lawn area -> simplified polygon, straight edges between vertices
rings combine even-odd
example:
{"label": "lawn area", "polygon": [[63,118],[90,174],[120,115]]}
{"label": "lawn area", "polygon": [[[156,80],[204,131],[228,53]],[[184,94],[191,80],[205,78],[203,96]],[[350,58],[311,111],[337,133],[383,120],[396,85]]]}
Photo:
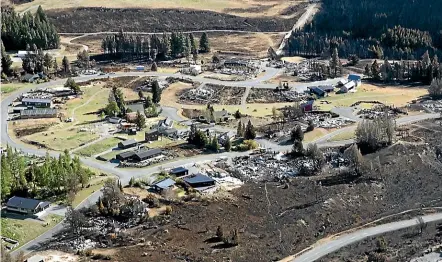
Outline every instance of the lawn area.
{"label": "lawn area", "polygon": [[355,138],[355,129],[351,129],[353,130],[346,131],[338,134],[330,138],[329,141],[342,141],[351,139]]}
{"label": "lawn area", "polygon": [[312,142],[331,132],[333,130],[329,130],[321,128],[316,128],[312,131],[304,133],[304,142]]}
{"label": "lawn area", "polygon": [[256,117],[261,117],[272,116],[272,108],[275,107],[278,109],[287,106],[295,104],[293,103],[259,103],[255,104],[247,104],[245,108],[243,106],[239,105],[214,105],[214,107],[216,111],[224,109],[228,111],[233,114],[234,113],[239,109],[242,114],[244,114]]}
{"label": "lawn area", "polygon": [[[338,107],[342,106],[345,107],[349,106],[358,101],[366,100],[367,101],[378,101],[384,103],[388,105],[393,105],[397,107],[405,106],[406,104],[419,97],[428,94],[427,88],[413,88],[388,86],[384,87],[377,86],[369,84],[364,84],[356,90],[358,91],[354,93],[338,94],[332,94],[327,97],[319,100],[316,104],[318,106],[323,110],[329,109],[333,107]],[[319,104],[321,100],[328,101],[332,104]]]}
{"label": "lawn area", "polygon": [[18,240],[20,244],[19,247],[23,245],[47,231],[53,227],[61,221],[64,217],[56,215],[50,214],[45,217],[45,219],[41,223],[34,220],[26,220],[22,219],[21,215],[15,215],[8,218],[2,216],[1,219],[2,236],[4,236],[16,240]]}
{"label": "lawn area", "polygon": [[123,141],[119,139],[114,137],[110,137],[83,148],[75,152],[77,154],[84,156],[89,156],[87,157],[93,156],[109,149],[113,147],[116,147],[118,143]]}
{"label": "lawn area", "polygon": [[23,137],[23,140],[34,141],[38,142],[45,145],[49,148],[54,150],[63,151],[66,149],[70,150],[78,147],[85,143],[89,142],[98,138],[99,136],[98,134],[89,132],[80,132],[79,129],[75,128],[68,129],[68,130],[55,127],[50,129],[51,130]]}
{"label": "lawn area", "polygon": [[99,190],[102,188],[105,181],[111,177],[105,176],[107,177],[97,177],[99,178],[93,180],[89,183],[90,185],[89,187],[82,189],[77,193],[72,203],[72,205],[74,208],[78,206],[78,205],[90,195]]}
{"label": "lawn area", "polygon": [[0,86],[1,94],[1,100],[2,100],[9,96],[9,94],[22,88],[28,87],[32,85],[33,84],[25,83],[13,83],[3,84],[3,82]]}

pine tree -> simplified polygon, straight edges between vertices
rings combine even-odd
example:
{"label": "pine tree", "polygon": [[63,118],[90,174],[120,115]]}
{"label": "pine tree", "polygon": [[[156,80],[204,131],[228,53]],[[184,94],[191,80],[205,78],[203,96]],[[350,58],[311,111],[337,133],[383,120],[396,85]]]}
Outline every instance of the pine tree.
{"label": "pine tree", "polygon": [[373,79],[376,80],[380,80],[380,68],[378,62],[377,64],[377,60],[374,60],[374,61],[371,67],[371,74]]}
{"label": "pine tree", "polygon": [[52,56],[48,53],[47,52],[44,56],[44,60],[43,64],[46,70],[46,72],[49,72],[49,70],[52,66],[53,60]]}
{"label": "pine tree", "polygon": [[291,140],[294,141],[303,141],[304,138],[304,134],[300,125],[296,125],[291,132]]}
{"label": "pine tree", "polygon": [[79,94],[81,91],[80,87],[73,79],[69,77],[65,83],[64,85],[65,87],[69,87],[75,94]]}
{"label": "pine tree", "polygon": [[59,69],[57,60],[55,59],[57,58],[54,58],[53,65],[55,74],[57,74]]}
{"label": "pine tree", "polygon": [[136,124],[139,130],[143,129],[145,127],[145,123],[146,121],[144,115],[142,115],[140,111],[137,111],[136,120]]}
{"label": "pine tree", "polygon": [[9,55],[6,53],[5,48],[3,44],[3,41],[1,41],[1,70],[5,75],[10,76],[12,73],[12,63],[13,63]]}
{"label": "pine tree", "polygon": [[138,96],[140,100],[143,100],[144,96],[144,94],[142,90],[139,90],[138,92]]}
{"label": "pine tree", "polygon": [[160,88],[159,84],[157,80],[154,80],[152,84],[152,101],[156,104],[158,104],[161,100],[161,92],[162,92]]}
{"label": "pine tree", "polygon": [[254,127],[251,122],[251,120],[249,120],[247,124],[247,126],[244,134],[244,138],[247,140],[251,139],[255,139],[256,137],[256,132]]}
{"label": "pine tree", "polygon": [[201,36],[199,44],[199,48],[201,53],[205,53],[210,52],[210,49],[209,40],[206,32],[204,32]]}
{"label": "pine tree", "polygon": [[[331,76],[336,77],[343,71],[342,70],[342,65],[338,55],[338,51],[337,48],[335,48],[332,50],[332,54],[330,62],[330,67],[332,71],[333,75]],[[338,73],[339,71],[339,74]]]}
{"label": "pine tree", "polygon": [[66,73],[70,73],[70,63],[67,57],[65,56],[64,55],[62,62],[63,72]]}
{"label": "pine tree", "polygon": [[226,151],[229,152],[231,151],[232,144],[230,139],[228,138],[227,138],[224,143],[223,146]]}
{"label": "pine tree", "polygon": [[367,63],[364,70],[364,74],[368,77],[371,77],[371,72],[370,67]]}
{"label": "pine tree", "polygon": [[243,132],[242,123],[241,121],[238,121],[237,133],[237,137],[241,137],[243,136]]}
{"label": "pine tree", "polygon": [[151,67],[151,71],[156,72],[158,69],[156,62],[153,62]]}

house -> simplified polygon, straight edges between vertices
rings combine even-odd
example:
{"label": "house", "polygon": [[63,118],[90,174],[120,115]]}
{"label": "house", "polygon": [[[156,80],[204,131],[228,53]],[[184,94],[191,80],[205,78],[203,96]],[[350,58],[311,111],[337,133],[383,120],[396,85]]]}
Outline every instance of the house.
{"label": "house", "polygon": [[172,175],[176,176],[177,177],[188,175],[189,170],[187,168],[181,167],[176,167],[178,168],[174,168],[169,171],[169,174]]}
{"label": "house", "polygon": [[334,86],[332,85],[321,85],[323,86],[319,86],[317,87],[324,91],[328,93],[333,92],[334,90]]}
{"label": "house", "polygon": [[141,150],[134,153],[133,159],[136,161],[141,161],[149,159],[162,155],[163,151],[160,149],[156,148],[156,149],[145,150]]}
{"label": "house", "polygon": [[313,109],[314,100],[309,100],[306,102],[301,104],[301,107],[304,112],[311,112]]}
{"label": "house", "polygon": [[40,200],[13,196],[13,197],[9,199],[6,205],[6,209],[9,211],[16,212],[24,214],[35,214],[42,211],[46,209],[50,206],[50,202],[45,202]]}
{"label": "house", "polygon": [[229,120],[230,118],[230,113],[224,109],[220,111],[214,111],[213,114],[215,122],[225,122]]}
{"label": "house", "polygon": [[128,132],[126,133],[132,132],[133,128],[134,129],[136,130],[137,126],[135,124],[131,123],[121,123],[119,127],[120,128],[122,132]]}
{"label": "house", "polygon": [[109,117],[108,120],[109,123],[116,124],[121,124],[122,120],[121,118],[117,117]]}
{"label": "house", "polygon": [[42,256],[38,255],[35,255],[25,260],[25,262],[44,262],[45,260],[46,259]]}
{"label": "house", "polygon": [[175,183],[175,181],[169,178],[167,178],[160,181],[156,182],[152,185],[152,189],[155,191],[160,193],[166,190],[171,189],[174,187]]}
{"label": "house", "polygon": [[314,86],[312,87],[308,87],[310,94],[314,94],[319,97],[323,97],[327,96],[327,93],[318,87]]}
{"label": "house", "polygon": [[21,100],[23,105],[28,106],[39,107],[48,108],[52,106],[52,99],[50,98],[46,98],[30,97],[26,97]]}
{"label": "house", "polygon": [[127,104],[126,106],[126,110],[130,112],[134,112],[136,114],[138,110],[141,114],[145,115],[144,114],[144,104],[142,103],[135,103],[133,104]]}
{"label": "house", "polygon": [[340,79],[338,82],[338,86],[342,86],[346,84],[348,81],[349,80],[344,79]]}
{"label": "house", "polygon": [[146,132],[145,133],[145,140],[146,142],[153,141],[157,141],[159,137],[159,133],[158,130],[154,129]]}
{"label": "house", "polygon": [[183,181],[193,188],[201,188],[213,186],[215,185],[215,180],[210,177],[207,176],[200,173],[198,173],[185,177],[183,177]]}
{"label": "house", "polygon": [[53,118],[57,117],[57,111],[56,109],[46,108],[38,108],[36,109],[28,109],[20,111],[20,119],[28,119],[47,118]]}
{"label": "house", "polygon": [[134,157],[135,153],[134,151],[126,151],[128,152],[123,152],[119,154],[116,155],[116,159],[117,159],[121,161],[128,161],[132,159]]}
{"label": "house", "polygon": [[161,131],[160,130],[161,135],[165,136],[172,139],[177,139],[178,137],[178,130],[174,128],[168,128],[170,129],[165,129]]}
{"label": "house", "polygon": [[342,93],[346,93],[355,88],[356,87],[356,83],[352,81],[351,81],[347,83],[340,88],[340,92]]}
{"label": "house", "polygon": [[169,118],[164,118],[166,119],[160,120],[159,121],[157,125],[157,129],[160,131],[166,129],[172,128],[173,126],[173,120]]}
{"label": "house", "polygon": [[33,74],[25,74],[25,75],[21,77],[21,81],[24,82],[32,83],[33,82],[40,78],[41,77],[37,74],[31,75]]}
{"label": "house", "polygon": [[353,81],[355,83],[355,87],[358,87],[363,83],[361,82],[362,78],[360,75],[350,74],[347,79],[349,81]]}
{"label": "house", "polygon": [[128,139],[123,141],[119,143],[118,144],[118,148],[123,149],[132,148],[130,147],[134,147],[139,143],[136,140],[132,139]]}

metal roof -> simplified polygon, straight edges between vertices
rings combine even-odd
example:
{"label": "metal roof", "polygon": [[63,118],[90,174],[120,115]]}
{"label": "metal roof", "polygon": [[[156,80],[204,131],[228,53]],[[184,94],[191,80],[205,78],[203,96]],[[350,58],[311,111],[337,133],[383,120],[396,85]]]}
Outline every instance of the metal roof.
{"label": "metal roof", "polygon": [[57,110],[56,109],[46,108],[36,108],[38,109],[21,110],[20,112],[20,116],[25,116],[42,115],[55,115],[57,114]]}
{"label": "metal roof", "polygon": [[7,205],[8,207],[19,208],[30,210],[33,210],[39,206],[40,204],[44,205],[48,205],[51,203],[39,200],[27,198],[17,197],[18,196],[14,196],[8,200]]}
{"label": "metal roof", "polygon": [[155,148],[157,149],[153,149],[145,151],[135,152],[135,156],[140,159],[143,159],[151,157],[162,153],[163,151],[161,149]]}
{"label": "metal roof", "polygon": [[165,178],[167,179],[164,179],[160,181],[153,184],[153,186],[155,186],[162,189],[167,189],[174,185],[175,185],[175,181],[169,178]]}
{"label": "metal roof", "polygon": [[129,158],[135,155],[135,152],[133,151],[126,151],[128,152],[123,152],[119,154],[117,154],[117,157],[123,158],[124,159]]}
{"label": "metal roof", "polygon": [[183,167],[176,167],[178,168],[174,168],[170,170],[170,173],[174,174],[179,173],[185,172],[189,170]]}
{"label": "metal roof", "polygon": [[192,175],[191,176],[185,177],[183,179],[186,183],[191,184],[203,183],[210,182],[215,182],[215,180],[210,177],[207,176],[200,173]]}
{"label": "metal roof", "polygon": [[52,100],[49,98],[23,98],[22,101],[22,103],[26,102],[31,103],[51,103]]}
{"label": "metal roof", "polygon": [[348,76],[348,80],[354,81],[358,81],[361,80],[361,76],[353,74],[351,74]]}
{"label": "metal roof", "polygon": [[129,139],[125,140],[119,143],[120,144],[124,146],[133,145],[133,144],[137,144],[137,141],[134,139]]}

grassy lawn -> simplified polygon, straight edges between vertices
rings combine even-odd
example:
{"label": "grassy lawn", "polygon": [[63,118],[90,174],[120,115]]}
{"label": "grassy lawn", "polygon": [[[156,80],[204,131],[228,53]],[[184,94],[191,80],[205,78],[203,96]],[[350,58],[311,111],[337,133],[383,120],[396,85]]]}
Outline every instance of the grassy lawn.
{"label": "grassy lawn", "polygon": [[326,129],[320,128],[316,128],[312,131],[304,133],[304,142],[312,142],[331,132],[332,131],[330,131]]}
{"label": "grassy lawn", "polygon": [[70,150],[78,147],[85,143],[89,142],[98,138],[98,134],[87,132],[80,132],[78,129],[74,128],[67,130],[57,130],[57,128],[51,128],[50,131],[40,132],[23,138],[31,141],[35,141],[41,143],[45,145],[49,148],[54,150],[63,151],[66,149]]}
{"label": "grassy lawn", "polygon": [[64,217],[56,215],[50,214],[45,217],[44,222],[40,223],[36,221],[32,220],[27,220],[21,219],[20,215],[16,215],[17,219],[15,218],[7,218],[2,216],[1,221],[2,232],[2,236],[4,236],[16,240],[18,240],[20,244],[19,247],[23,245],[47,231],[53,227],[61,221]]}
{"label": "grassy lawn", "polygon": [[347,131],[338,134],[330,138],[329,141],[342,141],[351,139],[355,138],[355,129]]}
{"label": "grassy lawn", "polygon": [[[411,101],[419,97],[427,94],[429,92],[424,88],[419,88],[395,87],[391,86],[381,87],[369,84],[363,84],[355,93],[337,94],[332,94],[327,97],[320,100],[315,104],[323,110],[329,109],[333,107],[338,107],[342,106],[345,107],[349,106],[358,101],[366,100],[367,101],[378,101],[389,105],[393,105],[399,107],[404,106]],[[332,104],[319,104],[321,100],[328,101]]]}
{"label": "grassy lawn", "polygon": [[33,84],[25,83],[9,83],[7,84],[1,84],[0,88],[1,92],[1,100],[2,100],[10,95],[9,94],[22,88],[28,87]]}
{"label": "grassy lawn", "polygon": [[121,140],[117,138],[113,137],[110,137],[93,144],[89,146],[83,148],[75,152],[78,154],[84,156],[92,156],[98,154],[111,148],[117,146],[117,144],[122,141]]}

